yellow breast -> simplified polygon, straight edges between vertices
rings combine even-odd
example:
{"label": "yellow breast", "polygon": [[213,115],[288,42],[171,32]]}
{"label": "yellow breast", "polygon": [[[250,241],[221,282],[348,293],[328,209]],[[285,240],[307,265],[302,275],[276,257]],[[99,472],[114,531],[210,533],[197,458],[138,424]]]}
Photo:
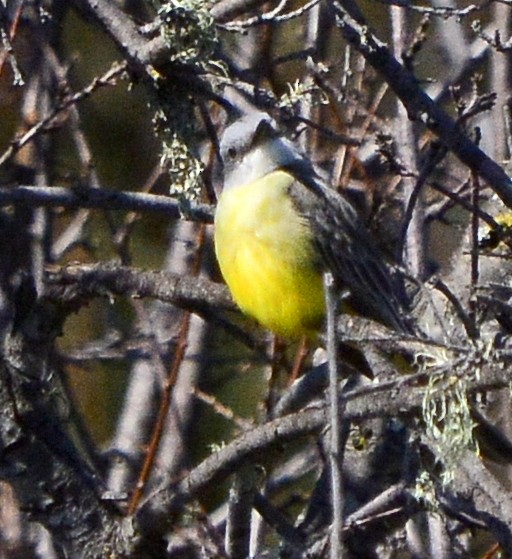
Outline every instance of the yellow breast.
{"label": "yellow breast", "polygon": [[220,197],[215,218],[215,248],[221,271],[234,299],[243,311],[277,334],[290,339],[312,333],[320,328],[324,314],[324,299],[321,273],[316,265],[311,233],[307,223],[296,211],[286,191],[295,179],[285,171],[276,171],[249,184],[228,189]]}

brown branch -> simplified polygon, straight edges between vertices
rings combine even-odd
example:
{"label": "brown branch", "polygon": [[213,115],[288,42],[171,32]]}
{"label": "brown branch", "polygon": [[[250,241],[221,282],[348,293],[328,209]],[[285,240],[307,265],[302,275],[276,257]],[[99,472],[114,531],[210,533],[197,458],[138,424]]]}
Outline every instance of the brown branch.
{"label": "brown branch", "polygon": [[[176,346],[171,366],[164,383],[162,396],[152,435],[148,446],[143,465],[128,507],[128,514],[133,515],[138,507],[144,491],[154,467],[158,450],[162,439],[172,401],[172,395],[185,354],[187,348],[191,314],[186,310],[181,317]],[[203,224],[198,231],[191,272],[194,279],[197,279],[200,269],[205,241],[205,228]]]}

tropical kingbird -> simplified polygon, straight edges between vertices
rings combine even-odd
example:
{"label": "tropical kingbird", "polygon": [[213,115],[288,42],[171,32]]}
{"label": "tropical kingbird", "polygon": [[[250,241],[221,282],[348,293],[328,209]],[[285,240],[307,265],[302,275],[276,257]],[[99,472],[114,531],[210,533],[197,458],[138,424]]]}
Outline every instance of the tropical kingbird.
{"label": "tropical kingbird", "polygon": [[224,188],[219,198],[215,218],[215,248],[221,271],[234,299],[242,310],[275,333],[286,338],[294,338],[315,333],[321,329],[325,311],[322,275],[325,270],[331,270],[337,286],[347,294],[347,302],[350,309],[399,331],[410,331],[406,315],[405,294],[398,278],[392,275],[384,263],[374,241],[355,209],[347,199],[325,185],[315,172],[311,164],[290,141],[280,134],[274,121],[266,113],[254,112],[243,117],[227,128],[220,143],[220,153],[224,169]]}

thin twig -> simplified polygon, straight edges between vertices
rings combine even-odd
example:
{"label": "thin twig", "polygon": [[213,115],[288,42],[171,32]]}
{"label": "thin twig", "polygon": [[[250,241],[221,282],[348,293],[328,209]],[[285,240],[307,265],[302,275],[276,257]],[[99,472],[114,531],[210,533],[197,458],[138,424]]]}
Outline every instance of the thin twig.
{"label": "thin twig", "polygon": [[429,7],[416,5],[411,3],[407,0],[378,0],[383,4],[391,5],[417,12],[422,14],[426,14],[439,17],[445,19],[450,17],[459,19],[472,13],[478,11],[485,9],[490,4],[489,0],[484,1],[479,5],[471,4],[464,8],[455,8],[447,6],[443,6]]}
{"label": "thin twig", "polygon": [[[474,336],[478,337],[479,332],[477,328],[477,304],[475,291],[478,285],[479,279],[479,217],[477,212],[473,212],[471,215],[471,251],[470,298],[468,303],[469,313],[469,317],[473,325],[472,331]],[[472,172],[472,178],[471,201],[473,207],[479,207],[480,203],[480,185],[478,176]]]}
{"label": "thin twig", "polygon": [[[186,310],[182,316],[172,365],[170,369],[164,385],[162,397],[153,433],[151,438],[143,465],[128,507],[128,515],[133,515],[137,509],[153,468],[156,459],[157,453],[163,434],[172,399],[172,392],[177,380],[178,374],[185,355],[190,324],[190,313]],[[201,225],[198,233],[195,253],[191,273],[193,277],[197,276],[200,270],[202,251],[205,239],[205,227]]]}
{"label": "thin twig", "polygon": [[66,98],[54,108],[54,110],[47,116],[39,121],[33,126],[21,137],[14,140],[6,151],[0,157],[0,166],[2,165],[29,142],[33,140],[37,135],[51,127],[57,116],[71,106],[91,96],[97,89],[110,85],[127,69],[127,62],[115,62],[112,66],[106,73],[99,77],[95,77],[90,84],[77,93]]}
{"label": "thin twig", "polygon": [[472,316],[467,314],[460,300],[440,278],[434,277],[430,281],[434,288],[444,295],[453,307],[457,316],[462,323],[469,338],[473,339],[477,337],[477,332],[475,329],[475,323]]}
{"label": "thin twig", "polygon": [[23,2],[20,2],[12,19],[12,23],[9,29],[6,28],[8,17],[8,11],[6,3],[2,6],[0,6],[0,18],[3,20],[1,33],[4,50],[0,56],[0,75],[2,74],[5,61],[8,57],[14,76],[14,83],[21,86],[24,85],[24,80],[17,63],[13,50],[12,42],[14,41],[19,25],[23,9]]}
{"label": "thin twig", "polygon": [[329,376],[329,412],[330,434],[329,464],[331,479],[331,495],[333,514],[330,542],[330,559],[342,559],[344,555],[343,536],[343,516],[344,504],[342,468],[343,458],[341,436],[341,422],[343,414],[343,407],[339,400],[338,383],[339,376],[337,356],[337,348],[336,315],[337,299],[334,286],[334,280],[331,272],[325,272],[323,277],[327,314],[326,320],[327,326],[327,349]]}
{"label": "thin twig", "polygon": [[235,414],[232,408],[226,406],[219,401],[215,396],[208,394],[196,387],[194,387],[192,393],[197,399],[211,407],[215,413],[234,423],[240,430],[246,430],[254,427],[254,423]]}
{"label": "thin twig", "polygon": [[297,9],[285,14],[281,13],[288,3],[288,0],[282,0],[274,10],[253,17],[244,21],[237,21],[226,23],[220,26],[228,30],[244,30],[258,25],[267,24],[272,24],[284,22],[301,16],[320,2],[320,0],[310,0],[304,5]]}

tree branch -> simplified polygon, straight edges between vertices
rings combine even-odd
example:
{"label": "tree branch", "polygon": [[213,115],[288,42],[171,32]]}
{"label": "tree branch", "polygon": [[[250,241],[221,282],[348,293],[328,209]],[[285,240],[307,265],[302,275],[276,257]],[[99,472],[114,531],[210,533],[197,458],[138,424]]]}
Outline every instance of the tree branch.
{"label": "tree branch", "polygon": [[355,3],[351,0],[330,0],[335,15],[337,24],[347,41],[356,48],[375,69],[382,74],[386,81],[404,105],[411,120],[421,122],[430,130],[468,167],[483,178],[508,207],[512,207],[512,182],[510,178],[499,165],[474,144],[459,125],[420,88],[416,77],[397,61],[387,48],[372,32]]}
{"label": "tree branch", "polygon": [[187,277],[159,271],[145,271],[110,262],[106,263],[71,265],[55,271],[47,271],[45,279],[45,299],[59,303],[72,304],[92,296],[119,295],[141,298],[146,297],[158,299],[185,309],[203,311],[210,309],[237,310],[226,287],[197,277]]}
{"label": "tree branch", "polygon": [[85,5],[96,20],[100,22],[121,51],[135,68],[140,71],[145,67],[165,60],[168,49],[161,37],[149,40],[139,32],[139,29],[129,16],[122,11],[115,2],[108,0],[84,0],[81,4]]}
{"label": "tree branch", "polygon": [[[322,403],[314,407],[273,420],[244,433],[232,442],[208,457],[180,481],[174,483],[164,482],[161,487],[149,496],[136,515],[136,520],[144,539],[165,533],[185,504],[208,488],[215,487],[219,482],[238,469],[244,461],[257,459],[274,446],[304,435],[319,433],[328,421],[328,411],[326,405]],[[367,386],[347,392],[341,399],[345,421],[361,421],[366,419],[375,418],[406,416],[420,411],[426,390],[424,376],[404,377],[397,372],[395,379],[386,383]],[[509,381],[507,367],[511,356],[506,352],[497,352],[492,364],[483,365],[478,378],[471,385],[471,393],[508,386]],[[446,376],[467,375],[467,371],[456,361],[447,364],[444,368]]]}
{"label": "tree branch", "polygon": [[86,187],[68,188],[54,186],[50,187],[18,186],[14,188],[0,188],[0,206],[17,205],[32,207],[57,207],[71,209],[93,208],[107,210],[118,210],[154,212],[176,219],[186,216],[189,220],[209,223],[213,222],[213,207],[203,204],[183,205],[175,199],[159,195],[135,192],[118,191]]}

